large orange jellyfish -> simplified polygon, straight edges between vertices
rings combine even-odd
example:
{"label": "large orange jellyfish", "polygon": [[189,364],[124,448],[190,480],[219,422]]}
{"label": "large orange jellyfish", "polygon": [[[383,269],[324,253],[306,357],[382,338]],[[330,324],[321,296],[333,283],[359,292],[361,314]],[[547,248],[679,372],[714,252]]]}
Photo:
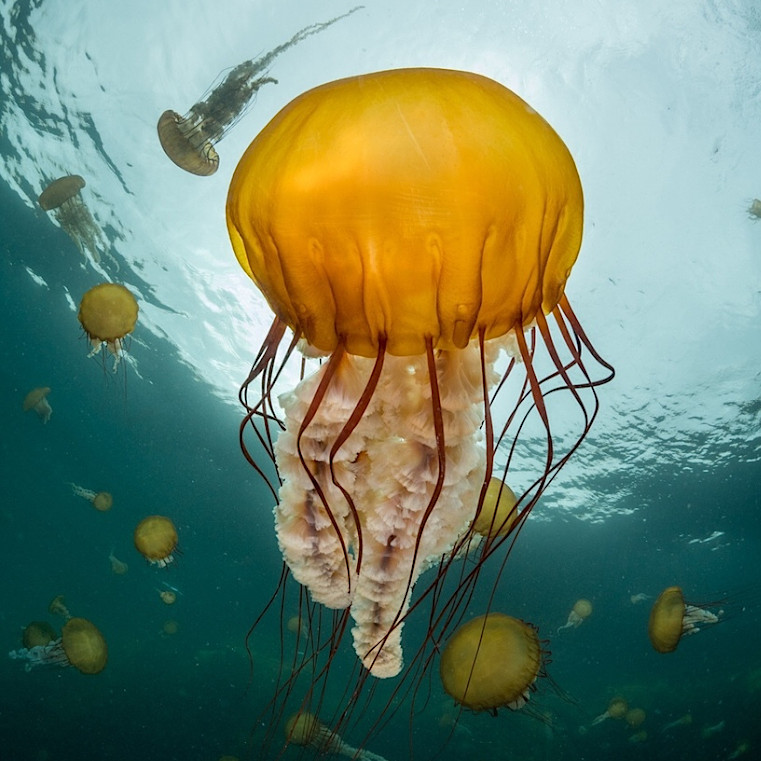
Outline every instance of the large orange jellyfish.
{"label": "large orange jellyfish", "polygon": [[219,84],[209,89],[199,102],[195,103],[184,116],[170,109],[164,111],[158,120],[157,129],[160,142],[165,153],[176,165],[190,173],[201,176],[209,176],[217,171],[219,164],[219,155],[214,147],[246,112],[257,92],[265,84],[278,82],[266,74],[272,61],[283,52],[306,38],[323,30],[363,6],[359,6],[326,22],[312,24],[299,31],[289,40],[257,59],[245,61],[233,68]]}
{"label": "large orange jellyfish", "polygon": [[652,607],[649,620],[648,633],[653,648],[660,653],[669,653],[675,651],[682,636],[695,634],[700,631],[701,626],[717,623],[722,611],[713,612],[697,605],[686,603],[681,588],[676,585],[665,589],[658,597]]}
{"label": "large orange jellyfish", "polygon": [[134,295],[123,285],[112,283],[103,283],[93,287],[84,294],[80,303],[78,319],[90,342],[91,350],[87,357],[91,357],[99,352],[103,345],[114,358],[113,370],[116,371],[124,351],[124,339],[133,331],[137,321],[139,308]]}
{"label": "large orange jellyfish", "polygon": [[61,637],[47,643],[10,652],[9,657],[16,659],[23,659],[27,661],[25,667],[27,671],[37,666],[52,665],[64,667],[73,666],[83,674],[96,674],[104,669],[107,661],[107,644],[102,634],[92,622],[84,618],[72,617],[67,621],[62,630]]}
{"label": "large orange jellyfish", "polygon": [[536,629],[533,625],[504,614],[493,612],[471,620],[459,628],[446,644],[440,659],[440,675],[444,689],[458,704],[475,711],[488,711],[495,713],[498,708],[505,707],[515,710],[522,708],[527,702],[543,667],[543,653]]}
{"label": "large orange jellyfish", "polygon": [[28,392],[25,397],[22,404],[23,410],[26,412],[34,410],[45,425],[49,421],[52,415],[52,408],[47,398],[51,391],[51,387],[37,387]]}
{"label": "large orange jellyfish", "polygon": [[[433,607],[425,647],[432,647],[458,620],[484,562],[513,539],[541,495],[587,433],[599,409],[596,387],[612,378],[612,368],[596,354],[563,292],[581,244],[584,199],[571,153],[546,121],[513,92],[480,74],[438,69],[401,69],[342,79],[306,92],[282,109],[251,143],[232,177],[227,204],[228,229],[238,261],[266,298],[276,317],[240,393],[247,412],[240,432],[244,453],[267,481],[274,497],[277,540],[288,570],[318,604],[349,612],[355,651],[369,674],[390,678],[404,670],[401,635],[415,583],[428,568],[437,568],[415,605],[427,597]],[[465,552],[493,476],[516,487],[518,469],[536,470],[517,496],[515,519],[504,534],[480,543],[477,553]],[[565,401],[579,428],[561,448],[553,437],[551,419]],[[251,433],[278,468],[276,477],[245,441]],[[458,577],[454,593],[434,594],[453,567]],[[347,624],[339,615],[331,638],[339,638]],[[472,560],[466,570],[456,567],[463,554]]]}
{"label": "large orange jellyfish", "polygon": [[174,555],[177,551],[178,537],[177,531],[172,521],[164,516],[154,515],[143,518],[134,530],[134,543],[137,550],[152,564],[165,567],[174,561]]}

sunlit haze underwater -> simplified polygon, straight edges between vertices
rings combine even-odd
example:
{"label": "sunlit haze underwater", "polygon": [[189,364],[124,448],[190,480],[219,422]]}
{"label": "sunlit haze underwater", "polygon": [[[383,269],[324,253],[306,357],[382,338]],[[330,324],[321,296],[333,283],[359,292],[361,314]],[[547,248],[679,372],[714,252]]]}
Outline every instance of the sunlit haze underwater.
{"label": "sunlit haze underwater", "polygon": [[[37,761],[255,758],[261,711],[270,699],[280,662],[280,632],[273,620],[251,640],[254,675],[250,674],[245,635],[277,584],[282,564],[272,526],[272,498],[239,451],[237,392],[271,320],[270,309],[234,259],[223,212],[230,176],[246,146],[283,105],[310,87],[342,77],[390,68],[429,66],[475,71],[499,81],[523,97],[555,128],[574,156],[585,191],[585,237],[566,292],[595,347],[616,367],[616,380],[600,389],[601,411],[589,436],[532,513],[510,557],[494,607],[537,625],[550,653],[549,674],[532,697],[535,712],[458,713],[433,674],[427,701],[398,711],[367,746],[391,761],[414,759],[725,759],[761,757],[760,551],[761,535],[761,208],[749,211],[761,194],[761,6],[753,0],[456,2],[374,1],[274,56],[265,73],[272,78],[219,143],[220,169],[211,177],[190,176],[167,159],[156,136],[156,119],[168,107],[184,114],[229,68],[279,47],[302,28],[345,14],[354,4],[328,0],[133,2],[0,0],[0,182],[2,450],[0,641],[5,653],[21,647],[21,629],[34,619],[63,624],[46,609],[62,593],[73,614],[93,620],[109,642],[109,665],[95,677],[56,667],[25,672],[23,661],[0,658],[0,759]],[[91,357],[75,313],[84,291],[105,279],[122,283],[136,294],[141,313],[124,362],[112,373],[112,358]],[[725,601],[722,622],[686,639],[672,655],[657,655],[648,643],[647,622],[652,598],[669,585],[680,585],[691,602]],[[69,173],[85,177],[82,198],[100,232],[100,261],[80,249],[36,199],[49,181]],[[169,569],[150,567],[132,546],[135,523],[154,513],[171,516],[179,530],[181,555]],[[647,713],[641,728],[619,720],[591,723],[619,695]],[[21,405],[28,390],[49,385],[52,416],[47,425]],[[71,483],[114,494],[114,508],[103,514],[72,492]],[[591,600],[594,612],[581,626],[558,631],[578,597]],[[427,621],[413,617],[403,635],[414,643]],[[347,641],[336,666],[349,672],[355,658]],[[180,593],[171,607],[158,596],[169,585]],[[316,751],[288,748],[283,758],[313,757]],[[125,574],[112,573],[110,554],[129,565]]]}

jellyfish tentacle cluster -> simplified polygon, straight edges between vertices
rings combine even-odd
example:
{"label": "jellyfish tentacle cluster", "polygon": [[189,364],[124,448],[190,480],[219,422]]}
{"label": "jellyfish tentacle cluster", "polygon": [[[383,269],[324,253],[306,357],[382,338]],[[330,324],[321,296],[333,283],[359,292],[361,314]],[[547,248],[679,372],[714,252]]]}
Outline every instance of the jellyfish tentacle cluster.
{"label": "jellyfish tentacle cluster", "polygon": [[157,125],[159,139],[166,154],[176,165],[188,172],[200,176],[210,176],[218,170],[219,156],[215,146],[246,112],[254,96],[263,85],[278,81],[265,73],[274,59],[286,50],[310,36],[323,30],[364,6],[358,6],[347,12],[328,21],[313,24],[301,29],[288,40],[259,58],[245,61],[232,68],[218,86],[212,86],[201,100],[194,104],[184,116],[170,109],[162,112]]}
{"label": "jellyfish tentacle cluster", "polygon": [[297,745],[313,747],[321,753],[327,753],[339,755],[360,761],[387,761],[384,757],[365,749],[356,748],[348,744],[335,732],[321,722],[312,714],[305,712],[300,712],[290,717],[286,723],[285,731],[287,741]]}

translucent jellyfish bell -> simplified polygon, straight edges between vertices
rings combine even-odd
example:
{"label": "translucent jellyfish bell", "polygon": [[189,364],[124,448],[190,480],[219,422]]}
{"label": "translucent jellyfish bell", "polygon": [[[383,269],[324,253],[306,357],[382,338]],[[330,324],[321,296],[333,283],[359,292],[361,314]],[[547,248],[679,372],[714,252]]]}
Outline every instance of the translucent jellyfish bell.
{"label": "translucent jellyfish bell", "polygon": [[38,201],[42,209],[53,214],[60,225],[73,241],[85,259],[90,255],[95,263],[101,263],[101,250],[106,248],[102,233],[80,195],[80,191],[87,184],[80,175],[69,175],[57,179],[50,183],[39,196]]}
{"label": "translucent jellyfish bell", "polygon": [[299,31],[288,41],[278,46],[258,59],[247,60],[234,67],[217,86],[210,88],[202,99],[193,105],[184,116],[170,109],[163,112],[158,121],[157,129],[160,142],[165,153],[176,165],[188,172],[200,176],[210,176],[218,170],[219,156],[214,146],[246,112],[259,88],[268,83],[277,83],[276,79],[266,75],[267,68],[278,55],[311,35],[319,32],[364,6],[358,6],[353,9],[326,22],[312,24]]}
{"label": "translucent jellyfish bell", "polygon": [[303,746],[311,746],[321,753],[340,755],[361,761],[386,761],[384,757],[364,749],[355,748],[344,741],[341,737],[319,721],[317,717],[310,713],[300,712],[290,717],[287,721],[285,731],[288,742]]}

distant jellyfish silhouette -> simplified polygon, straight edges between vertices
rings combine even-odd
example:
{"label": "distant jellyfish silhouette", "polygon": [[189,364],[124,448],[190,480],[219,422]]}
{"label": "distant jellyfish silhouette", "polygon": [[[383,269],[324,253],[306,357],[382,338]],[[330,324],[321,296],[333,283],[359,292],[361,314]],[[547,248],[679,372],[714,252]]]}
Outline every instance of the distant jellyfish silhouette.
{"label": "distant jellyfish silhouette", "polygon": [[49,623],[42,621],[32,621],[24,628],[22,636],[22,643],[24,648],[30,649],[36,646],[44,646],[57,639],[59,635]]}
{"label": "distant jellyfish silhouette", "polygon": [[646,720],[646,712],[641,708],[631,708],[625,713],[624,718],[625,722],[632,728],[637,728]]}
{"label": "distant jellyfish silhouette", "polygon": [[651,599],[651,595],[643,593],[639,593],[630,595],[630,600],[631,604],[635,605],[646,600]]}
{"label": "distant jellyfish silhouette", "polygon": [[661,734],[667,732],[675,728],[692,725],[693,721],[693,715],[688,711],[687,713],[664,725],[661,730]]}
{"label": "distant jellyfish silhouette", "polygon": [[177,621],[173,619],[169,619],[163,622],[162,631],[163,635],[169,636],[173,636],[178,633],[179,629],[179,625]]}
{"label": "distant jellyfish silhouette", "polygon": [[[713,612],[695,605],[685,602],[682,590],[677,585],[665,589],[656,600],[651,610],[648,628],[648,634],[653,648],[660,653],[670,653],[677,649],[682,636],[695,634],[699,632],[702,626],[718,623],[722,611]],[[718,604],[712,603],[704,607],[716,607]]]}
{"label": "distant jellyfish silhouette", "polygon": [[110,492],[102,491],[96,492],[73,483],[71,483],[72,491],[74,495],[81,497],[90,502],[95,509],[101,512],[109,511],[113,505],[113,497]]}
{"label": "distant jellyfish silhouette", "polygon": [[28,392],[23,401],[23,410],[26,411],[34,410],[45,425],[49,421],[52,415],[52,408],[49,403],[47,397],[51,391],[51,387],[37,387]]}
{"label": "distant jellyfish silhouette", "polygon": [[151,563],[163,568],[170,564],[174,561],[174,555],[177,551],[178,537],[177,531],[172,521],[165,516],[153,515],[145,518],[138,524],[134,532],[134,543],[137,550]]}
{"label": "distant jellyfish silhouette", "polygon": [[53,213],[62,228],[74,242],[86,260],[88,253],[97,264],[101,261],[100,249],[105,247],[101,231],[81,197],[80,191],[86,184],[84,179],[78,175],[69,175],[57,179],[49,184],[40,195],[38,201],[43,210]]}
{"label": "distant jellyfish silhouette", "polygon": [[60,616],[66,619],[70,619],[71,617],[69,610],[65,604],[65,600],[63,595],[58,595],[49,602],[48,610],[51,614]]}
{"label": "distant jellyfish silhouette", "polygon": [[493,612],[473,619],[457,629],[445,645],[440,662],[440,677],[445,691],[459,704],[471,710],[495,712],[502,706],[516,711],[525,705],[538,677],[543,674],[543,653],[536,628],[531,624],[501,613]]}
{"label": "distant jellyfish silhouette", "polygon": [[104,283],[95,286],[85,293],[80,303],[78,319],[89,340],[92,347],[88,357],[94,356],[105,345],[108,352],[114,356],[113,370],[116,371],[124,351],[124,340],[134,329],[137,321],[139,308],[134,295],[123,285],[112,283]]}
{"label": "distant jellyfish silhouette", "polygon": [[120,560],[114,555],[114,551],[112,549],[108,557],[111,567],[112,572],[116,575],[125,575],[128,571],[128,564]]}
{"label": "distant jellyfish silhouette", "polygon": [[596,725],[608,719],[622,719],[626,716],[628,709],[628,703],[623,697],[614,697],[610,702],[605,712],[596,717],[592,722],[592,725]]}
{"label": "distant jellyfish silhouette", "polygon": [[164,604],[168,605],[172,605],[176,602],[177,598],[176,594],[173,590],[169,589],[159,589],[157,591],[160,598]]}
{"label": "distant jellyfish silhouette", "polygon": [[27,671],[37,666],[58,666],[62,667],[73,666],[83,674],[96,674],[103,670],[107,662],[108,651],[106,642],[102,634],[92,622],[83,618],[74,617],[69,619],[63,627],[61,637],[48,643],[9,652],[11,659],[23,659],[27,661],[25,667]]}
{"label": "distant jellyfish silhouette", "polygon": [[748,208],[748,214],[751,219],[761,219],[761,199],[753,199],[753,200]]}
{"label": "distant jellyfish silhouette", "polygon": [[183,116],[172,110],[163,111],[156,126],[160,142],[167,156],[179,167],[190,173],[201,176],[208,176],[215,173],[219,165],[219,156],[214,146],[246,112],[256,93],[265,84],[278,82],[266,74],[269,66],[278,55],[306,38],[323,30],[363,6],[359,6],[326,22],[312,24],[299,31],[287,42],[278,46],[258,59],[245,61],[232,69],[224,78],[221,83],[213,88]]}
{"label": "distant jellyfish silhouette", "polygon": [[296,745],[305,746],[310,746],[315,749],[321,754],[336,754],[360,761],[386,761],[382,756],[364,749],[355,748],[347,743],[333,731],[319,721],[317,717],[310,713],[301,712],[291,716],[286,723],[285,732],[287,741]]}
{"label": "distant jellyfish silhouette", "polygon": [[558,628],[558,632],[571,627],[578,628],[583,622],[587,618],[591,615],[593,608],[591,602],[586,599],[582,598],[577,600],[569,614],[566,624]]}

